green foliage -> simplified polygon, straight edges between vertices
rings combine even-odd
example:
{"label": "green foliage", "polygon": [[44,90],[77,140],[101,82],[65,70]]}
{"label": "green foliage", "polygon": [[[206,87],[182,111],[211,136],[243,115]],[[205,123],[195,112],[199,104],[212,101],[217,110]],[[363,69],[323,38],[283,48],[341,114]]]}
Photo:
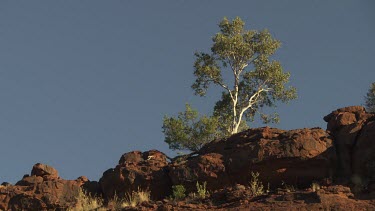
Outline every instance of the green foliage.
{"label": "green foliage", "polygon": [[[276,101],[287,102],[296,98],[296,88],[284,86],[289,82],[290,73],[284,72],[279,61],[269,59],[281,45],[280,41],[273,38],[268,30],[259,31],[253,30],[244,30],[245,23],[238,17],[231,21],[225,18],[219,24],[220,32],[213,37],[213,43],[210,54],[201,52],[195,54],[196,60],[194,64],[196,80],[192,87],[196,95],[204,96],[211,84],[221,86],[225,91],[221,100],[216,103],[215,110],[216,116],[218,116],[222,123],[227,123],[226,128],[231,134],[239,131],[245,124],[242,118],[246,121],[253,121],[255,114],[259,113],[261,117],[265,122],[278,121],[278,115],[267,115],[261,112],[261,108],[265,106],[271,107],[276,106]],[[233,75],[234,81],[230,84],[226,83],[223,76],[224,71],[230,71]],[[222,110],[226,111],[220,116]],[[228,120],[230,123],[228,127]]]}
{"label": "green foliage", "polygon": [[173,197],[172,195],[173,199],[178,200],[184,199],[186,197],[185,192],[186,190],[184,186],[182,185],[174,185],[173,187],[172,185]]}
{"label": "green foliage", "polygon": [[259,181],[259,173],[257,172],[251,172],[251,178],[252,176],[250,183],[250,189],[252,196],[259,196],[264,194],[264,188],[263,184]]}
{"label": "green foliage", "polygon": [[373,83],[372,83],[370,88],[367,93],[365,97],[365,105],[368,112],[375,112],[375,82]]}
{"label": "green foliage", "polygon": [[203,182],[203,183],[201,186],[197,180],[196,186],[197,188],[197,194],[199,198],[204,199],[205,199],[208,194],[208,191],[206,189],[207,182]]}
{"label": "green foliage", "polygon": [[[163,122],[163,132],[165,136],[165,141],[171,149],[197,151],[205,144],[215,139],[223,138],[248,128],[247,122],[253,121],[257,113],[265,123],[280,121],[277,114],[264,114],[263,107],[275,107],[278,101],[287,102],[297,97],[295,87],[285,87],[289,80],[290,74],[284,71],[279,61],[270,59],[281,45],[279,40],[274,39],[268,31],[245,30],[243,21],[238,17],[231,21],[225,18],[219,24],[220,31],[213,38],[211,53],[200,52],[195,54],[194,73],[196,79],[192,86],[196,95],[205,96],[208,89],[212,84],[222,87],[224,91],[220,100],[216,102],[212,116],[201,116],[187,104],[185,112],[180,112],[177,118],[165,116]],[[234,80],[227,83],[224,79],[229,78]],[[229,77],[230,73],[234,75]]]}
{"label": "green foliage", "polygon": [[220,137],[220,133],[217,129],[219,126],[219,119],[216,117],[199,116],[198,112],[196,110],[192,109],[190,105],[186,103],[186,110],[179,113],[177,118],[165,116],[163,122],[163,132],[165,135],[165,142],[169,144],[169,148],[174,149],[182,150],[187,149],[193,151],[197,151],[205,144],[215,139],[216,138]]}

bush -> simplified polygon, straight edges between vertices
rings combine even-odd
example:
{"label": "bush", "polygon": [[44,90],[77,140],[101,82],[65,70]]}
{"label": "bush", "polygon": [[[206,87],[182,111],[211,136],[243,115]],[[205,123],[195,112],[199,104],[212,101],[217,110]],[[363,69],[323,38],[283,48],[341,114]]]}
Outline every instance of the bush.
{"label": "bush", "polygon": [[172,198],[176,200],[180,200],[185,198],[186,197],[185,192],[186,190],[184,186],[182,185],[174,185],[173,187],[172,185],[173,194]]}
{"label": "bush", "polygon": [[204,199],[205,199],[208,194],[208,190],[207,192],[206,187],[207,182],[203,182],[203,185],[200,185],[198,181],[197,181],[196,185],[197,189],[197,194],[199,198]]}
{"label": "bush", "polygon": [[213,140],[221,137],[220,131],[216,130],[219,126],[219,121],[217,117],[200,116],[197,111],[192,108],[189,104],[186,104],[186,110],[179,113],[177,118],[165,116],[163,120],[163,124],[162,128],[165,136],[165,141],[169,146],[170,149],[177,150],[184,150],[197,151],[203,147],[207,143]]}
{"label": "bush", "polygon": [[252,194],[252,196],[259,196],[264,194],[264,188],[263,184],[259,181],[258,176],[259,178],[259,173],[257,172],[251,172],[251,176],[252,178],[250,182],[250,190]]}

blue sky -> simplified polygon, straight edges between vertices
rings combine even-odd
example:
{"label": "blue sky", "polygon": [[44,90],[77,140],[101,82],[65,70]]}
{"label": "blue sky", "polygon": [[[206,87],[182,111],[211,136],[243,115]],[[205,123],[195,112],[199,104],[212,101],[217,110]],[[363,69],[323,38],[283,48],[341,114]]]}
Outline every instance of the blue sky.
{"label": "blue sky", "polygon": [[[363,104],[365,95],[371,83],[375,81],[374,57],[375,53],[375,2],[370,0],[356,1],[337,0],[333,1],[302,0],[277,1],[185,1],[181,0],[159,1],[35,1],[0,1],[0,141],[1,145],[0,162],[0,181],[16,182],[29,172],[33,164],[40,162],[54,166],[63,178],[74,179],[84,174],[92,180],[98,180],[106,169],[114,167],[123,153],[134,150],[157,149],[174,156],[165,143],[161,128],[164,114],[174,115],[183,110],[185,102],[189,102],[202,113],[209,113],[220,94],[221,89],[211,89],[205,98],[195,97],[190,87],[194,80],[193,73],[194,51],[209,51],[212,36],[219,30],[217,25],[224,16],[231,18],[238,16],[245,20],[247,29],[269,29],[272,34],[283,43],[275,57],[291,75],[291,84],[298,89],[299,98],[287,105],[280,105],[277,109],[281,118],[281,124],[271,126],[286,129],[310,127],[325,127],[323,116],[340,107]],[[254,127],[264,126],[258,122],[250,123]]]}

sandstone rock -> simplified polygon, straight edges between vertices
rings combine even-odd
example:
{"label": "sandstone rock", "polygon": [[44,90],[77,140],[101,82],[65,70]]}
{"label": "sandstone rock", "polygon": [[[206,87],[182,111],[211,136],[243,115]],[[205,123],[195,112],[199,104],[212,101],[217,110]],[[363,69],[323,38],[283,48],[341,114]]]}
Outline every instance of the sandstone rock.
{"label": "sandstone rock", "polygon": [[368,119],[368,121],[362,127],[360,132],[357,137],[356,143],[353,148],[352,159],[352,169],[353,175],[359,176],[362,181],[360,181],[360,185],[365,185],[372,181],[375,182],[375,118],[372,120]]}
{"label": "sandstone rock", "polygon": [[83,189],[84,193],[89,194],[87,195],[98,197],[102,197],[102,193],[101,188],[99,182],[95,181],[91,181],[85,176],[80,176],[75,180],[79,186]]}
{"label": "sandstone rock", "polygon": [[43,178],[39,176],[35,176],[35,175],[33,176],[25,177],[21,180],[16,183],[16,185],[21,186],[33,186],[43,182]]}
{"label": "sandstone rock", "polygon": [[150,191],[152,199],[160,199],[171,194],[171,183],[167,172],[167,168],[168,163],[164,154],[156,150],[151,150],[143,153],[136,151],[130,152],[122,155],[117,166],[104,172],[102,177],[99,182],[104,195],[107,198],[113,198],[116,192],[118,197],[122,197],[126,194],[139,189]]}
{"label": "sandstone rock", "polygon": [[52,167],[44,164],[38,163],[34,165],[31,172],[31,176],[38,176],[42,177],[46,176],[51,179],[56,179],[60,176],[58,176],[58,171]]}
{"label": "sandstone rock", "polygon": [[3,182],[2,184],[1,182],[1,186],[8,187],[6,186],[11,186],[12,184],[7,182]]}
{"label": "sandstone rock", "polygon": [[208,153],[203,155],[188,158],[188,160],[176,161],[169,166],[169,176],[173,184],[176,185],[183,184],[187,191],[188,192],[196,192],[196,182],[207,182],[207,189],[216,189],[222,187],[227,184],[231,184],[230,178],[227,173],[222,154],[212,153]]}
{"label": "sandstone rock", "polygon": [[57,210],[61,209],[63,210],[77,202],[76,201],[77,195],[81,185],[81,182],[72,180],[64,180],[58,177],[58,171],[51,167],[43,164],[35,164],[32,170],[31,176],[25,175],[22,180],[18,181],[15,186],[11,185],[0,189],[0,210]]}
{"label": "sandstone rock", "polygon": [[[375,114],[366,112],[363,107],[354,106],[339,109],[326,116],[328,132],[318,128],[292,130],[288,131],[267,127],[248,130],[233,136],[226,140],[220,140],[209,143],[196,153],[175,158],[169,164],[166,155],[156,150],[143,152],[135,151],[122,155],[117,166],[104,172],[99,182],[91,181],[83,175],[75,180],[64,180],[59,178],[57,170],[50,166],[38,163],[34,166],[30,175],[26,175],[14,185],[0,185],[0,210],[64,210],[75,203],[79,188],[82,188],[91,195],[103,196],[107,199],[113,198],[115,194],[120,198],[133,191],[146,190],[151,191],[151,199],[163,201],[143,203],[136,208],[129,207],[123,210],[375,210],[375,200],[368,200],[375,197]],[[196,192],[196,182],[207,182],[207,189],[212,195],[205,199],[188,199],[179,202],[164,199],[171,193],[172,185],[184,185],[190,197],[195,196],[191,192]],[[252,196],[249,186],[251,179],[251,172],[260,172],[259,179],[266,189],[268,182],[272,188],[269,194],[256,197]],[[332,185],[328,178],[334,176],[351,180],[352,184],[365,190],[367,195],[361,198],[366,200],[353,200],[358,196],[349,187],[341,185]],[[314,182],[319,184],[319,189],[307,188]],[[295,191],[288,187],[294,186]]]}
{"label": "sandstone rock", "polygon": [[14,210],[38,210],[42,211],[47,210],[47,205],[40,199],[34,196],[26,194],[18,194],[10,199],[8,207],[10,207],[7,209]]}
{"label": "sandstone rock", "polygon": [[352,106],[350,107],[342,108],[332,112],[323,119],[327,122],[327,129],[334,138],[334,143],[337,154],[337,165],[336,174],[338,181],[344,184],[350,182],[360,186],[364,186],[370,182],[375,180],[375,154],[375,114],[367,113],[363,107],[359,106]]}
{"label": "sandstone rock", "polygon": [[251,172],[259,172],[261,181],[268,183],[273,187],[281,186],[282,181],[290,185],[294,185],[298,187],[306,187],[311,185],[311,181],[316,180],[320,180],[332,176],[332,160],[336,157],[330,136],[323,130],[319,128],[305,129],[287,131],[265,127],[266,128],[251,129],[235,135],[228,139],[209,143],[199,151],[197,156],[192,156],[184,160],[177,160],[170,164],[169,174],[173,184],[183,184],[189,192],[196,189],[195,186],[196,181],[202,182],[207,180],[207,189],[212,190],[219,189],[227,186],[231,186],[237,183],[247,185],[251,179]]}

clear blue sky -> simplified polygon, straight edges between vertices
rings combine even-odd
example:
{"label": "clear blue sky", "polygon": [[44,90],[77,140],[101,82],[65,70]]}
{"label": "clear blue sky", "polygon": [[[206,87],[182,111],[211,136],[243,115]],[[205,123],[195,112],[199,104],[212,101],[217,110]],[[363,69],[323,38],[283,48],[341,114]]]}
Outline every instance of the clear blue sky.
{"label": "clear blue sky", "polygon": [[[219,30],[217,25],[224,16],[231,18],[239,16],[245,21],[247,29],[259,29],[268,28],[283,44],[276,57],[291,74],[291,84],[298,89],[299,100],[277,107],[281,117],[281,124],[270,126],[288,129],[319,126],[325,128],[324,115],[339,107],[363,104],[363,98],[375,76],[374,62],[375,48],[375,0],[349,1],[344,0],[328,1],[307,0],[271,1],[193,1],[189,0],[151,1],[48,1],[0,1],[0,167],[0,181],[14,182],[30,171],[33,164],[40,162],[55,166],[63,178],[74,179],[81,175],[86,175],[92,180],[98,180],[105,170],[115,166],[123,153],[134,150],[158,149],[174,156],[165,143],[161,128],[163,115],[173,115],[184,109],[184,103],[189,102],[202,113],[209,113],[219,94],[218,89],[212,89],[206,98],[195,97],[190,87],[193,82],[193,53],[198,50],[208,50],[211,44],[211,37]],[[252,127],[264,126],[253,122]]]}

